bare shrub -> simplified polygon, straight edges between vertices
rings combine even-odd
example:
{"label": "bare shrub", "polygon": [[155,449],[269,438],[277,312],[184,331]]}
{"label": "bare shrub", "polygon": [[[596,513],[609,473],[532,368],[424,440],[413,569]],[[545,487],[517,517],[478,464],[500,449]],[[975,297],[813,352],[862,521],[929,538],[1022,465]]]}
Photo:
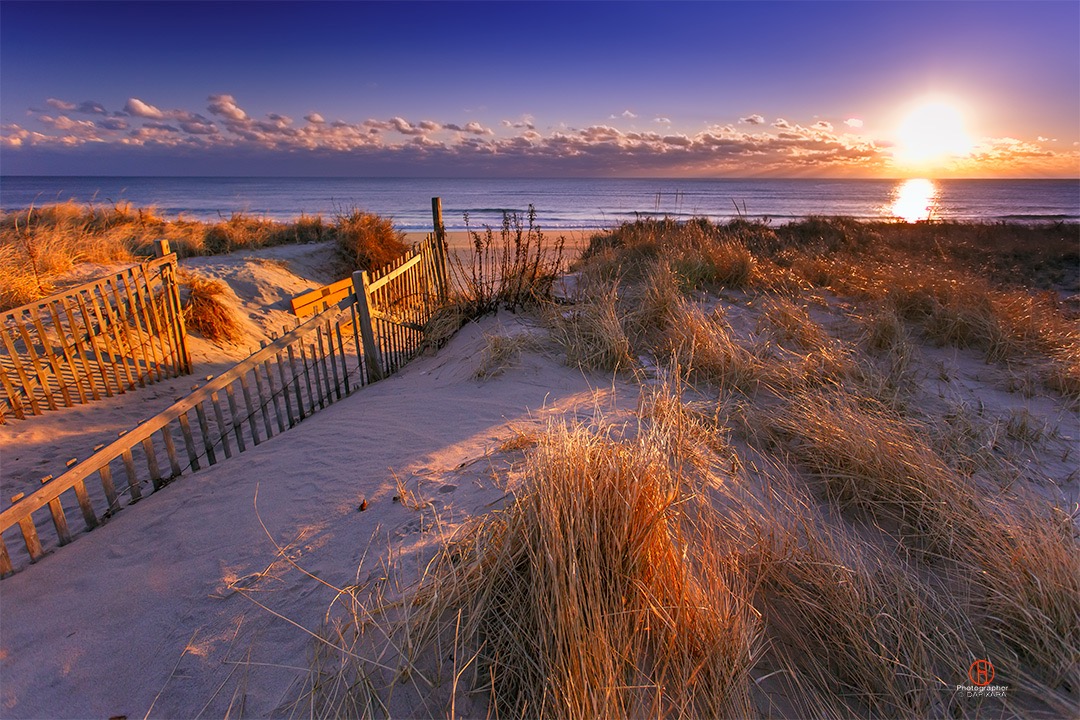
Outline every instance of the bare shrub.
{"label": "bare shrub", "polygon": [[462,303],[470,309],[470,314],[475,317],[504,308],[513,311],[550,298],[554,282],[564,268],[562,262],[565,240],[562,236],[553,241],[548,240],[537,223],[535,210],[531,204],[524,218],[516,212],[505,212],[498,236],[489,226],[478,232],[470,227],[467,213],[464,218],[472,243],[472,251],[465,260],[455,255],[450,257],[450,267],[453,283]]}

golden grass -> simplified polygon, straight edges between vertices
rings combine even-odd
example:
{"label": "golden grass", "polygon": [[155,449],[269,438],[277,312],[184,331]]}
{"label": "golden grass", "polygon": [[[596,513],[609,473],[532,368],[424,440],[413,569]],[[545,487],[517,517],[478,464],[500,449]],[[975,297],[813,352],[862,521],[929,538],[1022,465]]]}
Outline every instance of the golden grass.
{"label": "golden grass", "polygon": [[[935,232],[818,219],[790,229],[756,223],[634,222],[596,240],[579,272],[579,293],[571,306],[546,306],[548,325],[573,365],[610,371],[648,355],[658,366],[638,406],[638,427],[552,423],[543,433],[519,433],[498,449],[524,455],[493,471],[496,487],[512,489],[510,506],[470,522],[449,540],[420,579],[392,607],[381,597],[365,603],[333,635],[354,657],[347,672],[326,679],[327,692],[340,702],[352,682],[354,710],[379,714],[404,694],[415,714],[452,715],[469,699],[469,713],[492,716],[629,717],[1001,717],[1069,714],[1080,686],[1080,553],[1074,516],[1025,490],[1018,454],[1040,454],[1056,436],[1052,425],[1028,411],[984,411],[981,403],[954,401],[944,364],[937,377],[920,344],[944,344],[1043,383],[1076,358],[1075,320],[1047,295],[1000,283],[968,261],[979,257]],[[975,658],[992,658],[1009,690],[1004,699],[970,699],[956,692]],[[487,365],[497,372],[517,350],[495,339]],[[927,274],[927,257],[948,266]],[[875,246],[899,235],[896,247]],[[389,607],[394,618],[373,619]]]}
{"label": "golden grass", "polygon": [[577,303],[567,308],[557,305],[549,308],[550,323],[554,338],[564,350],[568,364],[585,369],[612,371],[629,368],[634,362],[630,342],[623,325],[619,308],[617,286],[610,285],[605,288],[592,289],[588,296],[579,298]]}
{"label": "golden grass", "polygon": [[1042,672],[1052,687],[1066,677],[1076,687],[1080,654],[1080,554],[1080,547],[1069,517],[1052,505],[1024,494],[1007,497],[989,496],[959,475],[921,438],[922,431],[887,411],[839,392],[810,392],[794,398],[776,418],[776,425],[792,437],[791,452],[824,481],[826,495],[842,509],[854,510],[896,531],[911,548],[952,561],[979,591],[973,601],[979,608],[987,640],[1002,642]]}
{"label": "golden grass", "polygon": [[333,223],[326,223],[320,215],[303,215],[295,221],[283,223],[239,213],[216,222],[191,221],[180,217],[166,221],[152,208],[136,208],[124,203],[108,206],[86,205],[68,202],[0,214],[0,308],[10,308],[46,296],[58,288],[56,277],[82,262],[112,263],[153,255],[153,241],[166,238],[179,257],[226,253],[238,250],[284,244],[339,240],[352,268],[380,267],[406,250],[389,221],[358,211],[340,215]]}
{"label": "golden grass", "polygon": [[334,222],[335,235],[338,252],[348,271],[375,269],[381,268],[402,255],[408,250],[404,232],[397,230],[390,220],[371,213],[354,209],[348,212],[339,213]]}
{"label": "golden grass", "polygon": [[240,324],[231,308],[222,301],[221,297],[226,291],[226,285],[220,280],[204,278],[190,273],[183,273],[180,278],[183,306],[183,317],[187,330],[196,332],[211,342],[217,343],[238,344],[244,337]]}

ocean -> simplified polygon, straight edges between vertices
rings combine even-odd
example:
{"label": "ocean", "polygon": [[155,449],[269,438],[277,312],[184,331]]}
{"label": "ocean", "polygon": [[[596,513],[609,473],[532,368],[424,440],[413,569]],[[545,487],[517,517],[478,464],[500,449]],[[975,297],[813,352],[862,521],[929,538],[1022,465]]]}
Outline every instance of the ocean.
{"label": "ocean", "polygon": [[859,219],[948,220],[987,222],[1080,221],[1080,180],[920,180],[544,179],[537,178],[491,179],[160,177],[51,177],[9,176],[0,178],[0,206],[6,211],[67,200],[104,205],[127,202],[136,207],[153,207],[160,215],[212,221],[240,213],[282,220],[321,213],[326,219],[358,208],[391,218],[402,231],[421,231],[431,229],[431,197],[442,197],[445,224],[451,231],[470,227],[499,226],[505,210],[524,214],[531,203],[535,208],[538,223],[544,230],[606,228],[641,217],[708,218],[718,222],[740,217],[783,223],[813,215],[846,216]]}

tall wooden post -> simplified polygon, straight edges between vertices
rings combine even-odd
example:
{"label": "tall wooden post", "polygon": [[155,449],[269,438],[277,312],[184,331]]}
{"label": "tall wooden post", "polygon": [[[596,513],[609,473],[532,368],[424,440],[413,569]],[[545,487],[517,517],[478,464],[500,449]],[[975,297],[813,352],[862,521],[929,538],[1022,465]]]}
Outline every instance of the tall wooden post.
{"label": "tall wooden post", "polygon": [[154,241],[155,255],[157,258],[161,258],[171,253],[170,242],[166,239],[162,238]]}
{"label": "tall wooden post", "polygon": [[433,224],[436,238],[436,263],[438,275],[439,297],[441,303],[446,303],[448,294],[447,253],[445,227],[443,223],[441,197],[433,197],[431,201],[432,207]]}
{"label": "tall wooden post", "polygon": [[369,283],[366,271],[356,271],[352,275],[357,310],[369,382],[382,379],[383,375],[379,354],[374,335],[370,302],[368,287]]}

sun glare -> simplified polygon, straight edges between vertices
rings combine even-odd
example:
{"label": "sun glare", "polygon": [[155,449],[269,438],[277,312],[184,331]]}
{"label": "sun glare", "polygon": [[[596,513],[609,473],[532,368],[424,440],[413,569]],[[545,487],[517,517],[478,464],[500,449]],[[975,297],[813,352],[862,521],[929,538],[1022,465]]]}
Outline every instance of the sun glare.
{"label": "sun glare", "polygon": [[894,189],[892,202],[888,209],[892,216],[908,222],[916,222],[930,219],[936,209],[937,189],[933,182],[922,178],[905,180]]}
{"label": "sun glare", "polygon": [[963,115],[953,102],[942,99],[931,99],[918,104],[905,115],[898,128],[894,158],[900,167],[918,170],[928,170],[942,167],[952,159],[964,156],[970,153],[973,143],[965,128]]}

